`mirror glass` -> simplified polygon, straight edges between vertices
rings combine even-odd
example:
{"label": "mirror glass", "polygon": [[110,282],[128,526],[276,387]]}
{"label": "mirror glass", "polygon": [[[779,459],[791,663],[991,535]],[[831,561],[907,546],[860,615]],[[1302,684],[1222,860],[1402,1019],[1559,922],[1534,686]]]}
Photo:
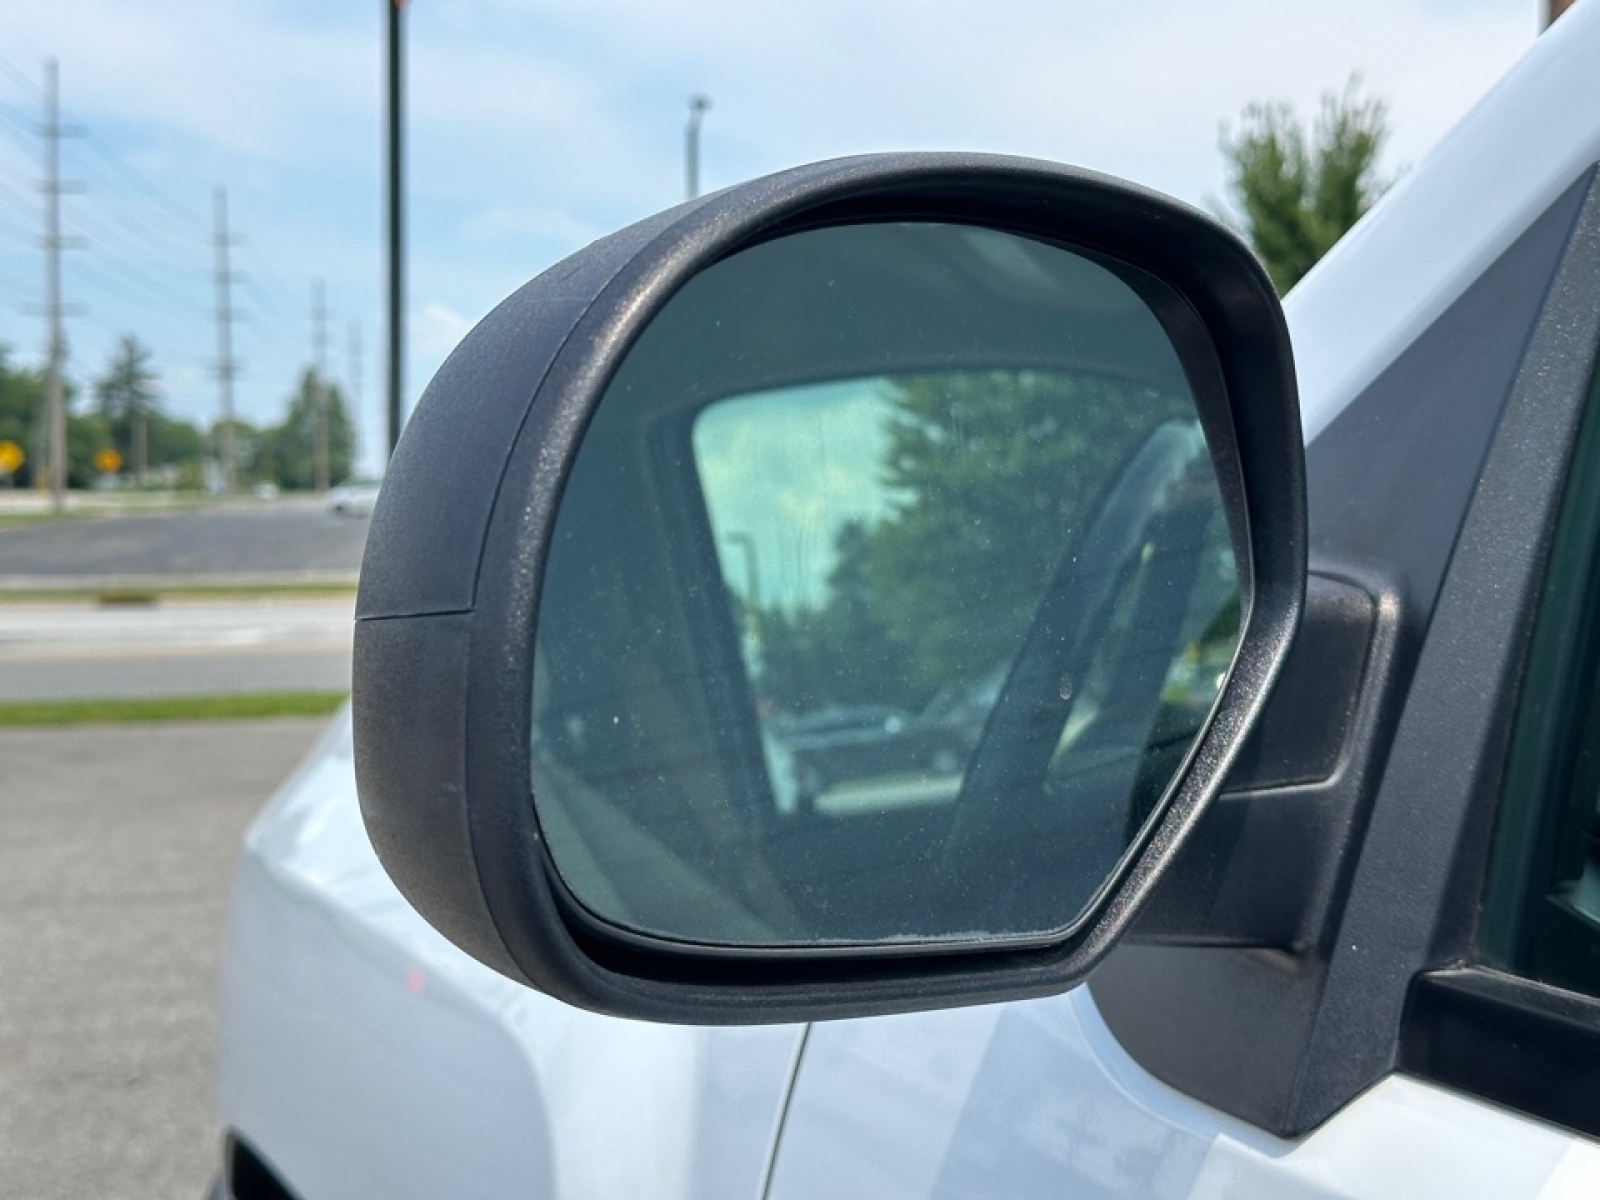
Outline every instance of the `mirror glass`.
{"label": "mirror glass", "polygon": [[1032,937],[1080,922],[1154,819],[1205,725],[1234,658],[1240,627],[1240,578],[1212,462],[1183,363],[1145,296],[1161,296],[1160,283],[1062,247],[990,228],[902,222],[816,229],[769,241],[715,264],[677,293],[634,344],[593,417],[562,497],[540,599],[534,661],[533,798],[554,864],[577,902],[614,925],[655,936],[706,944],[794,947]]}

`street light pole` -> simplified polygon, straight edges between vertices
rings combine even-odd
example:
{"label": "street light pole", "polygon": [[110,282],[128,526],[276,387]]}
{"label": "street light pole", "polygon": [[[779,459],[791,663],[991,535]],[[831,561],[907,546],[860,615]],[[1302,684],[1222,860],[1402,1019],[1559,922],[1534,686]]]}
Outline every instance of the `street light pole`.
{"label": "street light pole", "polygon": [[686,198],[693,201],[699,194],[699,150],[700,130],[705,112],[711,108],[711,98],[697,93],[689,99],[689,116],[686,131],[685,161],[686,169]]}
{"label": "street light pole", "polygon": [[388,291],[387,447],[389,457],[393,454],[401,429],[403,347],[404,251],[402,194],[403,172],[403,78],[402,18],[406,0],[385,0],[388,24],[388,110],[387,139]]}

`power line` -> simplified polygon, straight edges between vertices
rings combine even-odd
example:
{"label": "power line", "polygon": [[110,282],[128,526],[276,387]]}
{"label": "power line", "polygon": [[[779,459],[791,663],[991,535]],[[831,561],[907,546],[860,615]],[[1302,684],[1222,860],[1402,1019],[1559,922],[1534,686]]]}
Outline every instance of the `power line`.
{"label": "power line", "polygon": [[241,274],[241,280],[250,292],[277,316],[291,325],[295,323],[288,311],[276,295],[270,292],[251,275]]}
{"label": "power line", "polygon": [[0,193],[7,194],[16,198],[12,202],[31,211],[36,211],[37,198],[28,196],[5,180],[0,178]]}
{"label": "power line", "polygon": [[[252,256],[255,265],[246,281],[292,324],[298,327],[299,304],[290,299],[296,291],[277,274],[266,255],[247,238],[241,238],[241,244],[244,250]],[[264,284],[256,282],[258,278],[264,280]]]}
{"label": "power line", "polygon": [[209,315],[204,308],[194,304],[174,300],[125,277],[120,279],[99,269],[99,265],[80,260],[72,268],[74,276],[103,292],[125,301],[137,304],[147,311],[153,299],[162,304],[184,309],[189,313],[203,318]]}
{"label": "power line", "polygon": [[[146,242],[140,243],[136,237],[131,237],[127,228],[119,226],[98,207],[80,206],[72,218],[75,230],[94,238],[114,253],[132,262],[157,264],[169,262],[174,256],[164,247]],[[175,267],[168,265],[156,267],[161,270],[184,270],[183,264]],[[83,191],[86,198],[93,194]]]}
{"label": "power line", "polygon": [[[74,272],[87,267],[103,287],[118,289],[132,289],[139,294],[135,297],[122,293],[125,299],[132,300],[148,308],[153,302],[163,307],[186,312],[204,319],[209,317],[209,311],[196,299],[189,298],[173,291],[171,285],[161,282],[140,269],[129,266],[123,260],[103,255],[79,261],[73,268]],[[93,252],[95,248],[92,243],[85,242],[76,247]]]}
{"label": "power line", "polygon": [[37,136],[37,129],[32,120],[23,112],[0,100],[0,117],[27,136]]}
{"label": "power line", "polygon": [[0,233],[4,233],[31,244],[37,244],[38,236],[36,231],[12,225],[4,218],[0,216]]}
{"label": "power line", "polygon": [[38,102],[44,98],[38,86],[22,72],[4,58],[0,58],[0,74],[8,78],[16,86],[31,100]]}
{"label": "power line", "polygon": [[114,342],[122,337],[127,331],[116,331],[98,317],[93,311],[86,308],[79,308],[74,313],[75,317],[85,322],[99,331]]}
{"label": "power line", "polygon": [[91,188],[85,192],[90,201],[107,220],[119,225],[123,231],[159,254],[182,258],[190,257],[197,263],[203,260],[203,235],[191,229],[181,234],[167,231],[147,222],[128,206],[120,204],[114,207],[102,200],[104,194]]}
{"label": "power line", "polygon": [[205,218],[186,205],[170,196],[141,173],[115,155],[92,134],[84,138],[84,144],[96,153],[109,166],[124,177],[128,182],[165,208],[177,219],[190,228],[204,226]]}

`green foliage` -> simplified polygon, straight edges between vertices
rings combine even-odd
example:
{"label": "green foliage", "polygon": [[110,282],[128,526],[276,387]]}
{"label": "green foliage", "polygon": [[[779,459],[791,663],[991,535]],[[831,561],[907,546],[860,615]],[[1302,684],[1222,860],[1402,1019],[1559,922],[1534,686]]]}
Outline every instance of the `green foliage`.
{"label": "green foliage", "polygon": [[[103,438],[98,448],[113,447],[123,459],[122,473],[135,477],[142,469],[166,466],[190,467],[197,477],[198,465],[206,450],[203,434],[191,423],[163,414],[149,350],[132,335],[122,336],[103,375],[93,385],[98,425],[91,428]],[[81,486],[75,469],[73,486]],[[80,436],[88,435],[88,426]]]}
{"label": "green foliage", "polygon": [[768,699],[779,709],[801,712],[834,705],[905,703],[899,692],[909,664],[909,647],[891,631],[877,603],[876,587],[871,577],[874,534],[859,522],[847,522],[834,539],[837,562],[829,577],[829,597],[826,605],[789,612],[777,606],[762,613],[760,619],[764,690]]}
{"label": "green foliage", "polygon": [[149,416],[147,435],[149,462],[151,466],[172,464],[181,467],[198,464],[206,449],[205,439],[200,429],[190,422],[170,417],[158,411]]}
{"label": "green foliage", "polygon": [[319,396],[325,396],[327,408],[329,483],[336,486],[350,477],[354,454],[354,433],[341,392],[336,384],[323,384],[311,368],[303,372],[298,389],[292,398],[283,425],[262,431],[251,466],[253,474],[259,479],[272,480],[285,489],[309,489],[316,486],[316,436]]}
{"label": "green foliage", "polygon": [[[159,405],[154,375],[150,365],[150,351],[131,335],[124,335],[119,341],[104,374],[95,383],[93,389],[97,411],[108,439],[105,443],[120,454],[126,471],[133,472],[156,461],[149,445],[149,421]],[[140,463],[142,448],[148,461]],[[139,446],[141,432],[144,438],[144,447]]]}
{"label": "green foliage", "polygon": [[258,719],[325,716],[338,710],[348,696],[345,692],[306,691],[302,692],[115,698],[53,701],[0,702],[0,727],[45,726],[139,722]]}
{"label": "green foliage", "polygon": [[111,443],[111,431],[109,423],[101,413],[75,414],[69,412],[66,418],[68,462],[67,486],[71,488],[90,488],[101,473],[94,465],[94,457]]}
{"label": "green foliage", "polygon": [[45,402],[45,381],[42,373],[10,366],[10,349],[0,343],[0,440],[14,441],[29,457],[12,481],[18,486],[31,486],[34,466],[36,422],[41,416]]}
{"label": "green foliage", "polygon": [[[9,349],[0,344],[0,439],[15,441],[29,457],[11,481],[15,487],[32,487],[48,453],[46,436],[47,388],[44,372],[38,369],[15,368],[9,365]],[[67,406],[68,487],[87,487],[97,474],[92,465],[94,454],[108,444],[105,424],[97,414],[82,416],[69,411],[74,389],[64,384],[64,402]]]}
{"label": "green foliage", "polygon": [[1224,128],[1220,146],[1228,163],[1230,196],[1244,220],[1244,230],[1280,294],[1286,293],[1374,203],[1388,185],[1377,176],[1378,160],[1388,136],[1387,109],[1382,99],[1361,99],[1357,80],[1352,79],[1342,95],[1326,94],[1312,129],[1306,130],[1286,103],[1260,103],[1247,107],[1239,131]]}
{"label": "green foliage", "polygon": [[883,480],[898,499],[890,514],[869,527],[854,521],[839,528],[826,602],[816,608],[761,613],[763,692],[775,706],[797,712],[832,705],[883,704],[918,710],[944,685],[978,679],[1014,653],[1065,547],[1082,528],[1120,466],[1154,428],[1165,420],[1193,415],[1189,402],[1146,386],[1091,376],[990,372],[923,376],[898,382],[889,409]]}

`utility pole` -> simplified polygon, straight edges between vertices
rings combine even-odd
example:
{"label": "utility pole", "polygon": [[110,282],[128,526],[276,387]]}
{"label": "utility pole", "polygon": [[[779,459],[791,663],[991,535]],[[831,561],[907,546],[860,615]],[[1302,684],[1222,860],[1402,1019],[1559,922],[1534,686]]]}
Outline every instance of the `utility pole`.
{"label": "utility pole", "polygon": [[232,353],[232,326],[235,319],[231,289],[236,277],[230,268],[230,248],[237,241],[229,234],[226,188],[216,187],[214,193],[214,247],[218,354],[216,366],[220,404],[220,442],[218,453],[221,460],[224,493],[230,495],[235,491],[236,458],[233,384],[238,368]]}
{"label": "utility pole", "polygon": [[403,222],[403,60],[402,23],[405,0],[384,0],[387,11],[388,119],[387,123],[388,279],[387,450],[391,457],[400,436],[403,353],[404,253]]}
{"label": "utility pole", "polygon": [[686,198],[691,201],[699,196],[699,186],[700,130],[704,115],[711,108],[711,99],[703,94],[695,94],[690,98],[685,147]]}
{"label": "utility pole", "polygon": [[361,428],[364,422],[361,416],[363,400],[362,373],[362,362],[363,352],[361,323],[353,319],[348,326],[348,382],[349,392],[347,407],[347,418],[351,424],[352,446],[355,460],[359,460],[359,448],[361,444]]}
{"label": "utility pole", "polygon": [[46,359],[49,467],[48,471],[54,511],[63,511],[68,468],[64,387],[62,376],[65,348],[61,278],[61,251],[70,246],[60,231],[60,196],[79,187],[60,179],[59,140],[78,131],[61,126],[59,119],[57,65],[53,58],[45,62],[44,119],[41,130],[44,152],[45,178],[40,186],[45,198],[45,296],[44,313],[47,325]]}
{"label": "utility pole", "polygon": [[326,492],[330,486],[328,425],[327,354],[327,316],[323,281],[317,278],[313,283],[313,308],[312,315],[313,331],[314,379],[313,383],[315,487],[318,492]]}

